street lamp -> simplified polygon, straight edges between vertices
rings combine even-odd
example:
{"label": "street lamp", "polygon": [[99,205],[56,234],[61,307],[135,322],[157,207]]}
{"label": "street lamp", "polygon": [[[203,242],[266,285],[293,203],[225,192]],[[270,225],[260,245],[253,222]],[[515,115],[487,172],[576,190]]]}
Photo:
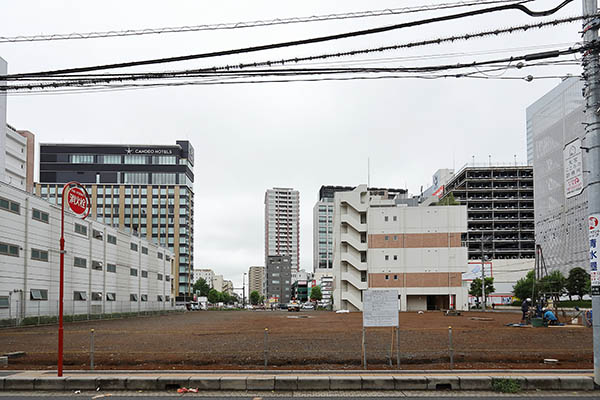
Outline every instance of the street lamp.
{"label": "street lamp", "polygon": [[246,277],[247,273],[245,271],[243,274],[243,304],[244,310],[246,307],[246,302],[245,289],[245,285]]}

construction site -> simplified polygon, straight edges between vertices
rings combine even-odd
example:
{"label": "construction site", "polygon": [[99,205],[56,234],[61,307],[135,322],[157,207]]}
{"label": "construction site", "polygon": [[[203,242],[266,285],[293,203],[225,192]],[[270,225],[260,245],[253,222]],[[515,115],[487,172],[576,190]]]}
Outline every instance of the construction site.
{"label": "construction site", "polygon": [[[362,369],[362,313],[338,313],[323,311],[304,311],[294,314],[280,311],[198,311],[146,317],[68,323],[65,327],[65,370],[105,370],[128,369],[184,370],[309,369]],[[593,367],[592,330],[582,325],[580,316],[577,324],[572,324],[572,316],[558,316],[565,325],[535,328],[530,325],[520,327],[521,312],[464,312],[454,316],[446,316],[443,312],[400,313],[399,346],[392,328],[367,328],[365,346],[368,369],[550,369],[588,369]],[[24,327],[0,330],[0,354],[10,354],[6,369],[56,369],[58,325]],[[401,360],[398,368],[397,355]]]}

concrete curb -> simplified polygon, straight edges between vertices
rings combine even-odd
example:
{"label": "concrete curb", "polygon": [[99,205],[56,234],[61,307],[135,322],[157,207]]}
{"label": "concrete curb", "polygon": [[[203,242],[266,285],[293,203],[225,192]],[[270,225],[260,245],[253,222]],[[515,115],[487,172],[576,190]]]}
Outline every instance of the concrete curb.
{"label": "concrete curb", "polygon": [[518,382],[522,390],[552,390],[587,391],[594,390],[593,378],[588,376],[539,375],[533,376],[465,376],[455,375],[433,376],[397,376],[392,374],[375,376],[336,375],[326,376],[319,375],[311,376],[300,376],[283,374],[268,376],[115,376],[38,377],[14,376],[0,377],[0,391],[21,390],[97,390],[142,390],[146,391],[165,390],[172,390],[183,387],[193,387],[203,391],[209,390],[244,391],[343,390],[443,390],[492,390],[494,381],[502,379],[510,379]]}

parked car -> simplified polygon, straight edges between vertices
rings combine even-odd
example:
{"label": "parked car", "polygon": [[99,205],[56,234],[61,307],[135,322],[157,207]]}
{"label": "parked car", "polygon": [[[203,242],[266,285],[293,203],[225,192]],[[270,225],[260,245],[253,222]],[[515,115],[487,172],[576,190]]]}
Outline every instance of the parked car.
{"label": "parked car", "polygon": [[310,302],[307,302],[303,304],[302,307],[303,310],[314,310],[315,308],[315,307],[314,303]]}
{"label": "parked car", "polygon": [[292,311],[299,312],[300,310],[300,305],[299,303],[295,301],[290,301],[292,302],[288,303],[287,308],[288,312],[294,312]]}

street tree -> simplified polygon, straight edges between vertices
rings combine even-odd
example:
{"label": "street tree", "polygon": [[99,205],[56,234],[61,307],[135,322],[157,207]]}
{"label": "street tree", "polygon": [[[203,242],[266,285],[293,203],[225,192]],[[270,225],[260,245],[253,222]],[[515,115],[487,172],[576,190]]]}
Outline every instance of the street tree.
{"label": "street tree", "polygon": [[531,269],[524,278],[519,279],[513,287],[513,291],[516,297],[522,301],[528,298],[536,299],[538,297],[539,289],[539,285],[534,285],[535,276],[535,272]]}
{"label": "street tree", "polygon": [[208,293],[208,299],[209,303],[214,304],[216,304],[220,302],[221,297],[219,292],[215,289],[210,289]]}
{"label": "street tree", "polygon": [[312,286],[310,298],[313,301],[318,301],[322,300],[322,294],[320,286],[314,286],[313,288]]}
{"label": "street tree", "polygon": [[575,267],[569,271],[565,286],[568,293],[570,300],[572,295],[577,295],[581,301],[583,295],[589,293],[588,288],[590,280],[590,276],[583,268],[579,267]]}
{"label": "street tree", "polygon": [[261,297],[259,292],[257,291],[252,291],[249,296],[250,300],[250,303],[253,305],[258,305]]}
{"label": "street tree", "polygon": [[[477,297],[482,297],[482,289],[481,282],[482,282],[481,278],[477,278],[472,281],[470,286],[469,295]],[[495,278],[491,277],[485,277],[485,297],[487,301],[487,299],[491,293],[495,292],[495,288],[493,284]],[[488,303],[482,299],[483,305]]]}
{"label": "street tree", "polygon": [[193,287],[193,291],[200,296],[208,296],[209,290],[210,292],[210,287],[203,278],[199,278],[194,284]]}

